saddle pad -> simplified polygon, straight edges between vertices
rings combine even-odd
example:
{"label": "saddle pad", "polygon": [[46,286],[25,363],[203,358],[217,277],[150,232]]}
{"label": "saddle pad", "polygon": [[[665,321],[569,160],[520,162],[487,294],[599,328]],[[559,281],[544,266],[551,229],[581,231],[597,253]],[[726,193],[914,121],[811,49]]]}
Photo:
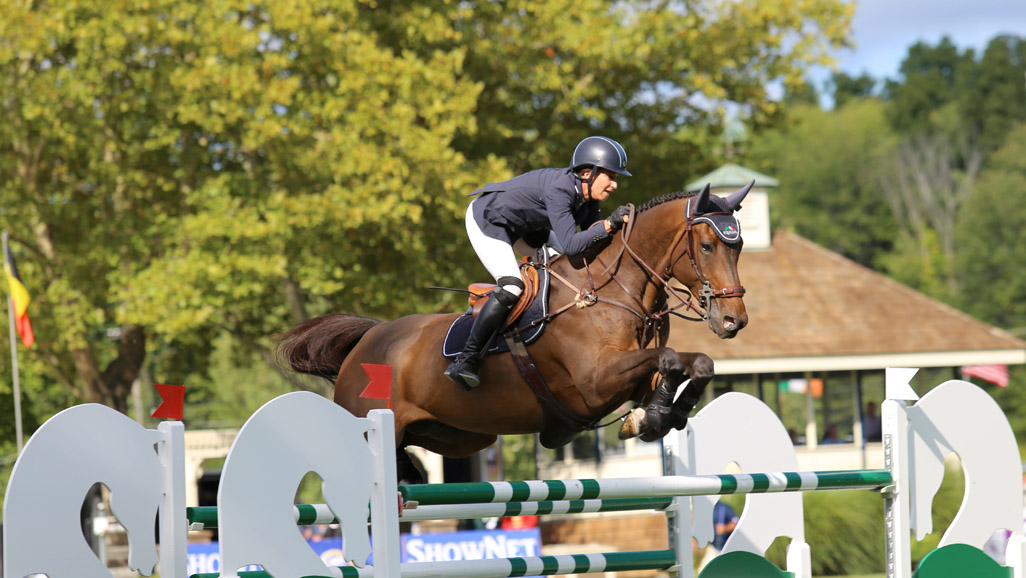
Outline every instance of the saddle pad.
{"label": "saddle pad", "polygon": [[[532,323],[548,315],[549,311],[548,301],[550,277],[546,268],[537,269],[539,277],[539,294],[524,313],[518,318],[516,325],[525,344],[529,344],[537,340],[543,332],[546,322],[531,326]],[[450,327],[445,337],[442,348],[443,356],[451,359],[458,355],[463,349],[468,339],[473,322],[472,308],[457,318]],[[487,351],[487,355],[509,352],[509,348],[504,339],[497,335],[492,340]]]}

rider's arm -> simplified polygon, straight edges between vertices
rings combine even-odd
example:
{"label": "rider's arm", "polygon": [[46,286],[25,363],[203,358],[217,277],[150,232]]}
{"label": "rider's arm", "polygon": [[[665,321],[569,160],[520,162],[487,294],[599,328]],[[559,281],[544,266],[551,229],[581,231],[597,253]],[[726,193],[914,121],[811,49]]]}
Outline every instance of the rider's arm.
{"label": "rider's arm", "polygon": [[592,245],[608,236],[604,229],[598,227],[577,231],[577,223],[572,212],[573,192],[562,189],[554,189],[545,193],[545,202],[552,231],[564,249],[565,254],[572,256],[583,252]]}

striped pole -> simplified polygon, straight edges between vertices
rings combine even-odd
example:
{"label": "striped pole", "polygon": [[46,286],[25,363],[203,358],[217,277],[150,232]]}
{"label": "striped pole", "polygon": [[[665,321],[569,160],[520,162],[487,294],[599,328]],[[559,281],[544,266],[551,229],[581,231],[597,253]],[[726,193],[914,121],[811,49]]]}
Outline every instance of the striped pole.
{"label": "striped pole", "polygon": [[793,472],[750,474],[683,476],[669,476],[645,478],[591,479],[551,481],[483,482],[398,486],[404,501],[415,501],[422,505],[458,504],[563,500],[715,495],[853,489],[880,489],[892,483],[891,473],[886,470],[855,470],[849,471]]}
{"label": "striped pole", "polygon": [[[404,509],[399,521],[412,521],[522,516],[529,515],[548,515],[642,510],[665,510],[672,503],[672,498],[666,497],[648,498],[600,499],[525,502],[435,505]],[[294,516],[298,525],[335,524],[340,522],[324,503],[294,506]],[[217,506],[187,507],[187,519],[191,531],[217,528]]]}
{"label": "striped pole", "polygon": [[[651,551],[617,552],[613,553],[566,555],[439,562],[402,563],[401,568],[402,578],[437,578],[443,576],[458,576],[462,578],[505,578],[529,576],[577,574],[600,572],[613,572],[643,570],[667,570],[677,563],[673,550],[655,550]],[[351,566],[338,567],[344,578],[372,578],[374,574],[373,565],[361,569]],[[244,571],[238,573],[239,578],[272,578],[268,573],[261,571]],[[190,578],[220,578],[218,573],[193,574]]]}

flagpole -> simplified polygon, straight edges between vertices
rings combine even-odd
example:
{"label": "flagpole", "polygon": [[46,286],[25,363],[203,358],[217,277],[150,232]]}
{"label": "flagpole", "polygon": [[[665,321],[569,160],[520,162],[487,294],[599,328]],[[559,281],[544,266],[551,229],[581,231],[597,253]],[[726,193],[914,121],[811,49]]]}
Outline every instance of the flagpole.
{"label": "flagpole", "polygon": [[[15,313],[13,300],[13,296],[9,296],[8,302],[10,337],[12,361],[13,384],[17,453],[20,454],[23,448],[23,435],[21,405],[20,387],[18,363],[17,348],[17,337],[15,325]],[[8,232],[3,229],[2,238],[2,245],[4,260],[8,254]]]}

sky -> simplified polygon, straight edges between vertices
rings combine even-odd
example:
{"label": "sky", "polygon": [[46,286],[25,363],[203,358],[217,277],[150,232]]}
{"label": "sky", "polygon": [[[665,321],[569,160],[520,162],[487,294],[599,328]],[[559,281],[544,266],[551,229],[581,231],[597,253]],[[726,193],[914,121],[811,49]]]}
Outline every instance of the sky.
{"label": "sky", "polygon": [[854,50],[839,51],[836,55],[840,69],[848,74],[857,75],[866,72],[876,78],[897,78],[900,64],[912,44],[920,40],[935,46],[945,34],[961,49],[976,48],[978,56],[991,39],[1000,34],[1004,33],[1026,38],[1026,0],[856,0],[856,10],[853,22]]}

